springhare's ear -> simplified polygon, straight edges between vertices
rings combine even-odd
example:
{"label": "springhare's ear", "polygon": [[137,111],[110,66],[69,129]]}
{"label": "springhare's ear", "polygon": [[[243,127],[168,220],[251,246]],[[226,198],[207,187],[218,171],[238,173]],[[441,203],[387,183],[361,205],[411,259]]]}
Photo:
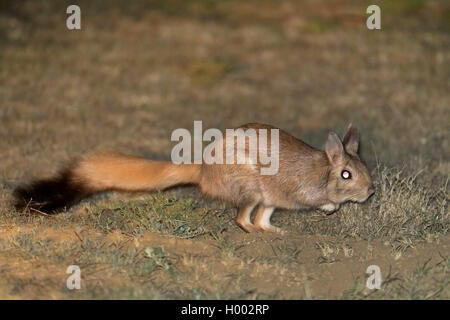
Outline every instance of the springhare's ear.
{"label": "springhare's ear", "polygon": [[347,129],[347,131],[343,139],[343,144],[346,152],[354,156],[357,156],[359,144],[359,134],[357,128],[355,127],[350,123]]}
{"label": "springhare's ear", "polygon": [[332,165],[337,165],[341,163],[343,161],[344,157],[344,148],[340,139],[336,133],[332,132],[330,132],[327,140],[325,146],[325,151],[328,158],[328,159]]}

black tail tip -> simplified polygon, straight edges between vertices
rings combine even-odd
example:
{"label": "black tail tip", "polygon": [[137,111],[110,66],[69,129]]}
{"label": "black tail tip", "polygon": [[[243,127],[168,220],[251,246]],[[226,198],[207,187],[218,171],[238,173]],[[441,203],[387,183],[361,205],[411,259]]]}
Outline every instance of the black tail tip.
{"label": "black tail tip", "polygon": [[67,209],[76,204],[90,194],[85,189],[80,182],[75,182],[71,175],[70,171],[65,171],[56,177],[51,179],[41,180],[36,181],[30,184],[17,187],[13,193],[14,201],[13,205],[17,211],[24,211],[28,209],[34,209],[44,213],[51,214],[57,213],[59,211]]}

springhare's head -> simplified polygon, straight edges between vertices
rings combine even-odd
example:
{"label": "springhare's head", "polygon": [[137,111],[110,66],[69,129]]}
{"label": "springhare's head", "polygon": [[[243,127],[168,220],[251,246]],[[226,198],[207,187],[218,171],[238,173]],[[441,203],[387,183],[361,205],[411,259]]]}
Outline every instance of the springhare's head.
{"label": "springhare's head", "polygon": [[348,201],[352,201],[361,203],[367,200],[375,191],[370,174],[366,166],[360,159],[357,153],[359,145],[359,135],[357,129],[350,124],[342,142],[335,132],[330,132],[325,147],[325,152],[331,167],[328,181],[327,190],[329,200],[337,204]]}

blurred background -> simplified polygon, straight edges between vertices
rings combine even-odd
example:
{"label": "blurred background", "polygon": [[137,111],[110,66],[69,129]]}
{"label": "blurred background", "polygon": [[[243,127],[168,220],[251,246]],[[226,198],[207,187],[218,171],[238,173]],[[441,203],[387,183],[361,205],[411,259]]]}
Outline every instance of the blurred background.
{"label": "blurred background", "polygon": [[[321,0],[283,1],[192,0],[76,1],[81,9],[81,30],[68,30],[66,9],[74,1],[53,1],[1,0],[0,5],[0,138],[1,178],[7,184],[32,174],[42,175],[53,172],[55,163],[93,149],[109,148],[156,158],[168,159],[173,145],[169,137],[173,130],[181,127],[192,130],[194,120],[203,120],[203,127],[225,129],[256,121],[275,125],[321,148],[330,129],[342,135],[348,123],[353,122],[361,131],[363,157],[373,169],[377,160],[389,166],[407,166],[413,169],[426,168],[429,179],[449,173],[450,45],[450,1],[402,0],[368,1]],[[366,9],[371,3],[381,6],[381,30],[368,30]]]}
{"label": "blurred background", "polygon": [[[449,122],[450,118],[450,0],[300,0],[136,0],[130,1],[108,0],[0,0],[0,298],[19,299],[97,298],[268,299],[330,298],[449,299],[450,259],[445,254],[450,252],[448,178],[450,170]],[[231,128],[254,121],[275,125],[321,149],[330,129],[342,135],[350,121],[361,130],[361,155],[372,171],[377,192],[366,204],[346,204],[335,215],[325,216],[320,211],[275,212],[273,223],[290,232],[285,237],[274,234],[245,234],[234,223],[235,209],[203,199],[191,188],[153,194],[109,194],[86,200],[69,212],[49,218],[44,213],[20,214],[11,208],[11,190],[20,183],[52,174],[65,162],[84,153],[103,148],[159,159],[170,159],[172,131],[178,128],[193,130],[193,120],[203,120],[203,128]],[[383,290],[364,292],[367,266],[377,264],[383,270]],[[67,265],[80,265],[86,290],[70,291],[65,288]],[[366,29],[366,8],[373,3],[381,6],[381,30]],[[66,29],[67,9],[72,3],[81,7],[81,30]]]}

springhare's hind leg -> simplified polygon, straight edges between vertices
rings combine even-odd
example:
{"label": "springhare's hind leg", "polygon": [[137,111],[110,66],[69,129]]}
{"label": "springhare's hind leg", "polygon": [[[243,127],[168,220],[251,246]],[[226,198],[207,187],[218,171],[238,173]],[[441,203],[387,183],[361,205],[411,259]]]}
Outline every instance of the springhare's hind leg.
{"label": "springhare's hind leg", "polygon": [[260,231],[260,229],[254,226],[251,221],[250,217],[253,210],[257,204],[258,203],[254,203],[249,205],[241,206],[238,210],[236,221],[237,225],[247,233],[256,232]]}
{"label": "springhare's hind leg", "polygon": [[281,229],[272,225],[271,226],[270,219],[275,209],[275,207],[264,207],[263,205],[259,205],[259,206],[256,212],[254,220],[254,226],[262,230],[267,231],[280,233],[284,233],[285,232]]}

